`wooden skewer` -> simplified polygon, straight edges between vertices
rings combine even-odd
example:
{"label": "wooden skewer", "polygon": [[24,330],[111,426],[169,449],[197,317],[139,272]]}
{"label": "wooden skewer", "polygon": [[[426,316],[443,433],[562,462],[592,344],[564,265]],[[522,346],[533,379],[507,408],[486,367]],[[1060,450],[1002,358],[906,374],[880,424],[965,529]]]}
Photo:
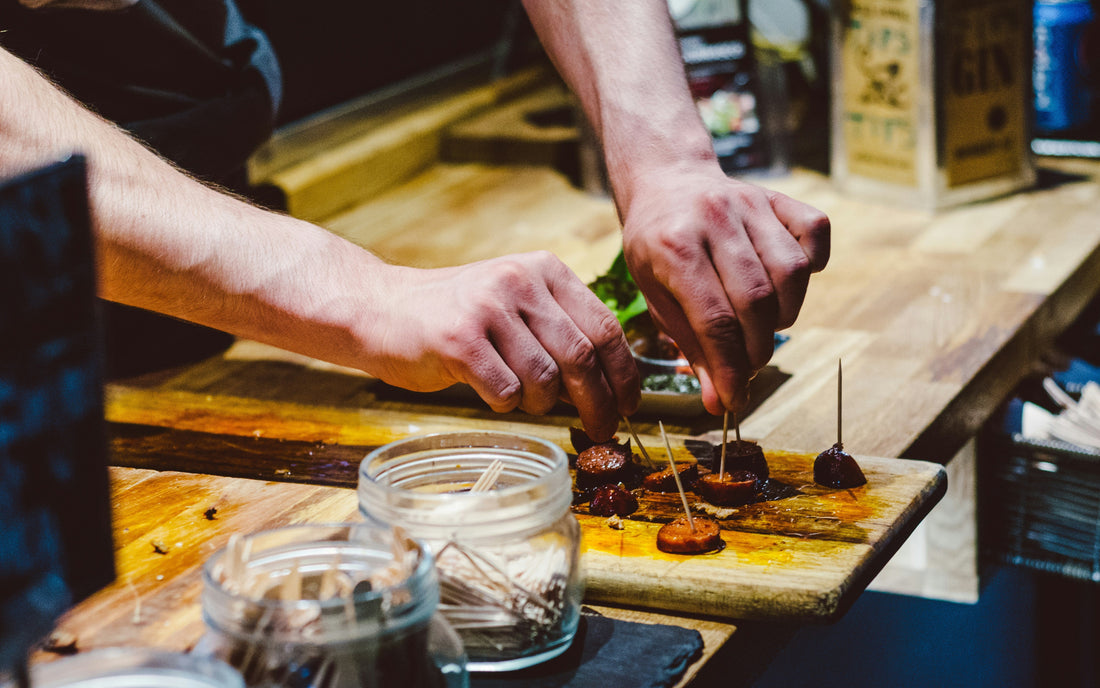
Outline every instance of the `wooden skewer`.
{"label": "wooden skewer", "polygon": [[503,462],[499,459],[494,459],[470,489],[470,492],[474,492],[489,491],[494,487],[499,476],[503,469]]}
{"label": "wooden skewer", "polygon": [[676,483],[685,513],[687,519],[692,532],[696,530],[693,519],[683,486],[678,473],[669,440],[660,420],[659,423],[660,430],[668,453],[668,457],[672,474]]}
{"label": "wooden skewer", "polygon": [[837,396],[838,400],[837,405],[837,443],[838,447],[842,447],[842,373],[842,361],[838,357],[838,377]]}
{"label": "wooden skewer", "polygon": [[656,468],[655,462],[652,460],[637,434],[633,428],[629,420],[626,416],[622,417],[635,443],[641,451],[643,457],[650,468]]}
{"label": "wooden skewer", "polygon": [[719,479],[725,474],[725,463],[727,450],[728,428],[729,413],[727,409],[724,414],[723,421],[722,443],[720,455],[720,464]]}
{"label": "wooden skewer", "polygon": [[1043,387],[1057,404],[1065,409],[1069,409],[1073,408],[1077,405],[1071,396],[1062,390],[1052,378],[1047,377],[1043,381]]}
{"label": "wooden skewer", "polygon": [[337,595],[337,577],[340,573],[341,557],[338,551],[335,558],[330,567],[326,567],[322,573],[318,595],[318,600],[327,600]]}
{"label": "wooden skewer", "polygon": [[288,602],[300,601],[302,598],[302,579],[301,572],[298,561],[295,560],[289,573],[280,586],[279,593],[279,597],[281,601]]}

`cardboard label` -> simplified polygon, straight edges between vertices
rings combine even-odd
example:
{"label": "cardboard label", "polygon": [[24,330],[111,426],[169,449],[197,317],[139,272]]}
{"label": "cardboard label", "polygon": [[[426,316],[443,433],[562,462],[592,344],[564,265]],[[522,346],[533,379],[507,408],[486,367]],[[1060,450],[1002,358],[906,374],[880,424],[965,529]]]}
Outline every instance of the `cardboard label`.
{"label": "cardboard label", "polygon": [[743,0],[734,1],[696,0],[670,2],[689,86],[703,122],[711,136],[716,154],[723,169],[730,174],[746,170],[765,167],[770,164],[772,151],[762,123],[764,116],[746,12],[742,6]]}
{"label": "cardboard label", "polygon": [[851,0],[842,43],[843,120],[845,151],[849,173],[907,186],[918,186],[917,158],[920,86],[919,59],[921,53],[918,0]]}
{"label": "cardboard label", "polygon": [[948,186],[953,187],[986,179],[1019,173],[1022,163],[1022,152],[1028,147],[1025,105],[1028,101],[1029,76],[1026,72],[1028,45],[1023,3],[1000,0],[973,1],[949,3],[952,13],[949,22],[942,23],[937,64],[939,70],[944,118],[943,156]]}

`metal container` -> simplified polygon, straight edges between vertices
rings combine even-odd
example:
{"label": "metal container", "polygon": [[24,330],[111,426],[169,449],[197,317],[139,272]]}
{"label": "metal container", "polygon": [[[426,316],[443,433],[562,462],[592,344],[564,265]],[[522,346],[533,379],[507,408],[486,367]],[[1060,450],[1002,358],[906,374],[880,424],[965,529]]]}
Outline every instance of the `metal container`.
{"label": "metal container", "polygon": [[1033,185],[1035,176],[1030,149],[1031,4],[1025,0],[847,0],[836,4],[833,11],[833,105],[831,175],[839,188],[855,196],[933,210],[1002,195]]}
{"label": "metal container", "polygon": [[[583,587],[579,558],[580,528],[571,512],[572,488],[567,456],[561,447],[536,437],[509,433],[469,432],[414,437],[386,445],[369,454],[360,465],[359,508],[366,518],[403,529],[432,548],[441,583],[441,612],[463,640],[471,671],[508,671],[538,664],[567,650],[577,630]],[[499,471],[495,478],[477,485],[497,460]]]}

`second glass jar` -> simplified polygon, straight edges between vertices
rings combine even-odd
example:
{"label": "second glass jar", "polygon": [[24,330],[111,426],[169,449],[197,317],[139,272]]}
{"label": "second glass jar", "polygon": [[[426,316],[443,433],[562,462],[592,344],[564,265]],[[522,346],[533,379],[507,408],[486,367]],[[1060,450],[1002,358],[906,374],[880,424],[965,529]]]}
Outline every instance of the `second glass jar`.
{"label": "second glass jar", "polygon": [[[566,651],[576,632],[584,585],[579,563],[580,527],[571,512],[572,488],[566,452],[556,444],[536,437],[510,433],[466,432],[412,437],[383,446],[368,455],[361,464],[359,480],[359,510],[370,520],[401,528],[433,550],[440,579],[441,599],[439,610],[462,639],[471,671],[510,671],[539,663]],[[486,484],[475,486],[498,460],[500,473]]]}

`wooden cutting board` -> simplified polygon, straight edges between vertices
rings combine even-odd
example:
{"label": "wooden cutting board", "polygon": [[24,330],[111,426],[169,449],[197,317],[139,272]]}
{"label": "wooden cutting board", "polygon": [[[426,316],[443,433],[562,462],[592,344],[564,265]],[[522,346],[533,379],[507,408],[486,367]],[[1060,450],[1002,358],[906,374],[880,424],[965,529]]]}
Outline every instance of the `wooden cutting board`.
{"label": "wooden cutting board", "polygon": [[[831,489],[814,484],[812,470],[815,455],[766,450],[771,475],[769,491],[785,496],[736,508],[715,509],[689,491],[688,500],[695,513],[708,512],[720,521],[725,547],[718,552],[700,555],[666,554],[656,549],[656,535],[661,524],[683,514],[678,494],[641,493],[638,511],[622,521],[622,530],[612,529],[606,517],[589,515],[587,504],[574,507],[582,526],[587,598],[603,602],[734,618],[831,621],[842,615],[932,506],[940,500],[946,489],[946,473],[941,465],[917,461],[856,456],[869,482],[854,489]],[[690,460],[686,446],[672,447],[679,460]]]}
{"label": "wooden cutting board", "polygon": [[[695,556],[663,554],[656,549],[655,538],[660,524],[678,515],[676,496],[654,495],[643,498],[643,508],[618,531],[608,527],[606,518],[587,515],[584,505],[577,508],[583,539],[588,601],[734,618],[829,621],[843,613],[946,490],[946,474],[941,465],[909,460],[857,457],[869,482],[852,490],[831,490],[812,483],[812,455],[767,450],[773,480],[791,496],[747,506],[722,515],[723,535],[727,545],[720,553]],[[176,392],[113,388],[108,397],[112,461],[120,466],[206,473],[209,481],[225,476],[355,487],[359,462],[372,448],[401,437],[434,432],[480,429],[531,434],[547,438],[572,452],[568,427],[397,411],[346,409]],[[692,460],[702,443],[694,438],[671,437],[676,460]],[[658,437],[641,437],[656,461],[668,458]]]}

